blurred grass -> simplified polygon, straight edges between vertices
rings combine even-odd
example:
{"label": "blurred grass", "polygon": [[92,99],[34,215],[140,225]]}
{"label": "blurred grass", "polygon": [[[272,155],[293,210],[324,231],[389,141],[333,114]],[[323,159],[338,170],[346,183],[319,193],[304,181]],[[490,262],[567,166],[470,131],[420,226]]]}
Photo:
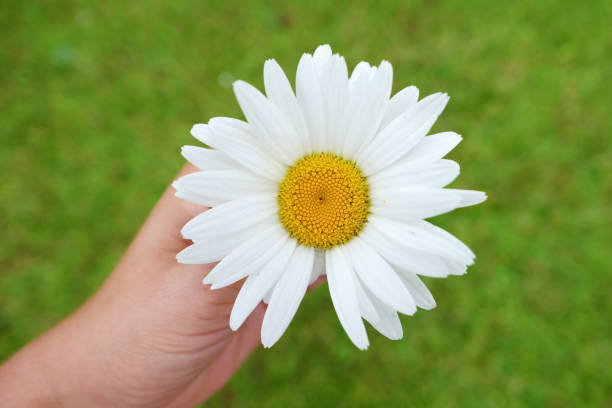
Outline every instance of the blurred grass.
{"label": "blurred grass", "polygon": [[611,119],[612,33],[609,24],[612,2],[522,1],[499,4],[484,1],[372,2],[357,1],[239,2],[143,2],[5,1],[0,9],[0,360],[65,316],[91,294],[107,276],[161,192],[183,163],[178,148],[193,142],[188,133],[191,125],[214,116],[241,116],[228,84],[237,77],[260,86],[263,60],[275,57],[292,77],[300,54],[326,42],[350,62],[390,60],[395,68],[395,90],[415,83],[425,95],[442,89],[453,98],[434,130],[454,130],[464,135],[464,142],[450,155],[462,164],[462,175],[454,186],[486,190],[490,199],[483,205],[437,218],[436,222],[462,238],[479,256],[466,277],[427,281],[440,306],[404,319],[405,339],[393,343],[372,332],[369,352],[357,352],[342,332],[325,289],[308,296],[283,339],[271,350],[258,352],[208,406],[404,406],[461,407],[518,406],[612,407],[612,281],[610,274],[612,172]]}

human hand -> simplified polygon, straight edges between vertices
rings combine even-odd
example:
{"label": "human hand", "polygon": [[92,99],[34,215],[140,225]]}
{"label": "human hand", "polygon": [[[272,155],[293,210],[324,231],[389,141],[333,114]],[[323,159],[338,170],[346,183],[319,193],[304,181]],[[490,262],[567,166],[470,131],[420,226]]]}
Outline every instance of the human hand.
{"label": "human hand", "polygon": [[[8,407],[33,404],[56,406],[170,406],[175,407],[192,406],[208,398],[226,382],[258,344],[265,305],[260,304],[238,331],[232,332],[228,323],[232,305],[243,282],[213,292],[201,283],[202,278],[212,269],[211,265],[184,265],[176,262],[175,255],[191,243],[181,238],[180,229],[190,219],[206,209],[175,197],[172,188],[168,188],[163,195],[117,266],[99,291],[71,316],[22,350],[0,368],[0,393]],[[181,171],[181,175],[197,170],[189,164]],[[23,391],[26,380],[28,384],[28,395]]]}

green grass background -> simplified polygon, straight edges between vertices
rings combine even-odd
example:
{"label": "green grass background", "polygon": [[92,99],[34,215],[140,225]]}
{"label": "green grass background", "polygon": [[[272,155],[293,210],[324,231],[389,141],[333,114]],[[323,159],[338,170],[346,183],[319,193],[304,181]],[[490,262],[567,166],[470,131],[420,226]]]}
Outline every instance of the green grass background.
{"label": "green grass background", "polygon": [[228,385],[207,403],[209,407],[374,406],[489,407],[493,406],[612,407],[612,280],[610,275],[612,172],[611,146],[612,4],[608,1],[523,1],[498,3],[486,1],[299,1],[293,2],[159,1],[137,2],[24,1],[4,0],[0,8],[0,360],[5,358],[63,317],[91,295],[110,272],[160,194],[183,163],[179,146],[194,143],[188,132],[192,124],[217,116],[242,116],[229,86],[233,77],[247,80],[261,88],[263,60],[275,57],[293,78],[299,55],[327,42],[353,66],[359,61],[391,60],[395,72],[394,91],[415,83],[423,95],[447,90],[452,101],[433,130],[456,130],[465,140],[450,156],[462,164],[462,174],[454,187],[482,189],[490,195],[487,203],[437,218],[435,222],[457,235],[473,248],[479,257],[467,276],[427,280],[439,307],[403,319],[405,339],[394,343],[370,330],[371,346],[368,352],[356,351],[339,326],[326,288],[307,296],[287,333],[272,350],[258,350]]}

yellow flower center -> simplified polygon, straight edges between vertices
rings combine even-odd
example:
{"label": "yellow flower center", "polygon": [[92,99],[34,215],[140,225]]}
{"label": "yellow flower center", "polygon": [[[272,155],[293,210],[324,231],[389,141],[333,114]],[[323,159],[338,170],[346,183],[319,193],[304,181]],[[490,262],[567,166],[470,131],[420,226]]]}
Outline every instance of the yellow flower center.
{"label": "yellow flower center", "polygon": [[351,161],[330,153],[314,153],[302,158],[289,168],[279,188],[278,201],[280,221],[290,235],[303,245],[325,249],[346,243],[360,232],[368,218],[369,210],[368,184],[360,169]]}

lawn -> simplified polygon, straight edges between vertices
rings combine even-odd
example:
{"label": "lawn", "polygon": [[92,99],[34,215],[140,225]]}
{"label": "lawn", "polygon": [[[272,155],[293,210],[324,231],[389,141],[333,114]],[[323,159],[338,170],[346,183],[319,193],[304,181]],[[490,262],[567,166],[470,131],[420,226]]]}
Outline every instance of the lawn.
{"label": "lawn", "polygon": [[394,67],[394,91],[414,83],[423,95],[446,90],[452,99],[433,131],[456,130],[465,139],[450,156],[462,165],[462,174],[452,187],[485,190],[490,198],[482,205],[457,211],[433,220],[465,241],[479,256],[467,276],[426,280],[439,306],[403,319],[405,339],[394,343],[369,330],[371,347],[362,353],[350,343],[337,320],[326,286],[307,296],[287,333],[272,350],[259,350],[207,407],[325,407],[386,406],[471,407],[509,406],[612,407],[612,280],[610,269],[612,238],[612,88],[611,1],[520,1],[499,3],[484,1],[298,1],[294,2],[158,1],[141,2],[5,1],[0,7],[0,361],[61,319],[93,293],[109,273],[157,199],[183,163],[179,146],[194,143],[188,132],[192,124],[217,116],[242,116],[231,90],[232,79],[241,78],[262,88],[262,65],[266,58],[276,58],[293,78],[299,55],[327,42],[349,62],[390,60]]}

